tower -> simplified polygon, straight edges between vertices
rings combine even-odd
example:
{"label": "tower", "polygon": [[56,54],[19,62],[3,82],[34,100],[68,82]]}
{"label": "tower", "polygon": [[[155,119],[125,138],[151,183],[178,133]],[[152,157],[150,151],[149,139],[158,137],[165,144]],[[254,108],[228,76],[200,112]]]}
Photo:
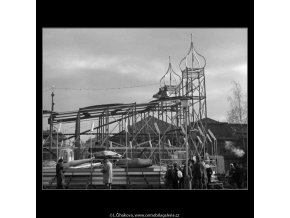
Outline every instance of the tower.
{"label": "tower", "polygon": [[206,61],[205,57],[198,53],[194,47],[191,34],[191,41],[189,50],[185,57],[180,61],[179,67],[181,71],[181,82],[178,88],[178,92],[179,96],[189,97],[188,107],[187,108],[188,132],[188,142],[190,146],[191,155],[199,155],[204,157],[206,152],[208,152],[207,143],[207,136],[206,138],[207,130],[206,120],[207,116],[206,93],[205,75],[205,71]]}

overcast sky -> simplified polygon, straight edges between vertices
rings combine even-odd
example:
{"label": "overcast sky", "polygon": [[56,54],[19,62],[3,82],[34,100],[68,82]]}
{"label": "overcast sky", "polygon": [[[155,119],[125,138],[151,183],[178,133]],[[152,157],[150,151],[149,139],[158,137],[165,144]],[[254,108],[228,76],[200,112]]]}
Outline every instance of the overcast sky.
{"label": "overcast sky", "polygon": [[[56,88],[91,89],[101,89],[144,85],[158,83],[161,77],[165,74],[168,67],[168,55],[171,59],[173,70],[180,75],[179,63],[189,50],[191,33],[193,37],[193,42],[196,50],[206,58],[207,64],[205,69],[206,79],[208,118],[225,121],[228,108],[227,98],[231,88],[231,81],[238,81],[246,94],[247,88],[247,29],[202,29],[180,28],[140,29],[136,28],[132,29],[103,28],[95,29],[76,29],[63,28],[53,29],[43,29],[43,108],[47,110],[51,109],[51,102],[50,89],[51,85],[55,85],[55,111],[65,111],[78,110],[78,108],[97,104],[145,102],[152,100],[152,95],[158,91],[159,84],[129,89],[89,91],[71,90],[60,90]],[[45,121],[44,127],[48,126]]]}

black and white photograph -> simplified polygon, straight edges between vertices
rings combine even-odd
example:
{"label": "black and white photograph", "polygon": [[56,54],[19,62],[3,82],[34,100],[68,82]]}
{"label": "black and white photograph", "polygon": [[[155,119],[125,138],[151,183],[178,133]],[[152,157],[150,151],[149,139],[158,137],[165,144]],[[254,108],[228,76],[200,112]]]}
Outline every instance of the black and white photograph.
{"label": "black and white photograph", "polygon": [[248,190],[248,148],[248,28],[50,28],[42,28],[42,190],[120,190],[191,190],[219,190]]}
{"label": "black and white photograph", "polygon": [[2,27],[1,38],[1,143],[2,147],[1,166],[1,217],[93,217],[224,217],[289,217],[288,202],[289,190],[287,183],[289,175],[287,171],[289,151],[288,141],[289,85],[288,61],[290,44],[288,1],[234,1],[152,2],[107,2],[73,2],[33,1],[14,1],[1,1],[0,14]]}

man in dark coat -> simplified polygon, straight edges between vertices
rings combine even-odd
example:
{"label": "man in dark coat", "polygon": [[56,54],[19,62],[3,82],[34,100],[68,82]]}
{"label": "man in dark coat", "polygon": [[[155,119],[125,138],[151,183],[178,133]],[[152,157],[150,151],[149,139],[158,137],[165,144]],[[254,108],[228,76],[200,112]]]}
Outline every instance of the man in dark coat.
{"label": "man in dark coat", "polygon": [[237,188],[241,189],[242,187],[242,180],[241,182],[242,175],[242,171],[238,163],[234,163],[235,171],[233,177],[234,181],[237,186]]}
{"label": "man in dark coat", "polygon": [[185,170],[185,166],[181,166],[180,165],[179,170],[181,172],[180,176],[182,173],[182,177],[179,178],[179,189],[184,189],[184,178],[186,174]]}
{"label": "man in dark coat", "polygon": [[207,189],[208,180],[206,168],[204,160],[201,161],[202,176],[202,189]]}
{"label": "man in dark coat", "polygon": [[206,168],[207,178],[207,185],[209,188],[209,184],[211,183],[211,177],[213,173],[212,169],[209,164]]}
{"label": "man in dark coat", "polygon": [[[189,160],[188,163],[188,173],[187,182],[189,182],[189,180],[192,184],[192,160]],[[185,165],[182,172],[184,176],[183,177],[183,189],[185,186],[184,182],[185,184],[186,174],[186,170]],[[191,186],[192,188],[192,185]]]}
{"label": "man in dark coat", "polygon": [[201,159],[199,155],[196,156],[196,161],[193,166],[192,174],[193,180],[193,188],[196,189],[202,189],[203,185],[202,186],[203,180],[202,182],[203,178],[203,167],[200,159]]}
{"label": "man in dark coat", "polygon": [[173,171],[173,176],[172,183],[173,189],[178,189],[179,184],[178,173],[178,169],[179,171],[177,164],[178,163],[174,163],[173,168],[174,166]]}
{"label": "man in dark coat", "polygon": [[168,167],[167,171],[165,175],[166,187],[170,189],[174,188],[173,187],[174,173],[172,166],[173,165],[168,165]]}
{"label": "man in dark coat", "polygon": [[233,163],[230,164],[229,177],[229,184],[232,186],[236,185],[233,183],[235,183],[234,178],[235,172],[235,168],[233,164]]}
{"label": "man in dark coat", "polygon": [[56,167],[56,171],[57,185],[57,189],[62,189],[64,188],[63,185],[65,181],[63,169],[63,159],[61,159],[63,158],[59,159],[57,164]]}

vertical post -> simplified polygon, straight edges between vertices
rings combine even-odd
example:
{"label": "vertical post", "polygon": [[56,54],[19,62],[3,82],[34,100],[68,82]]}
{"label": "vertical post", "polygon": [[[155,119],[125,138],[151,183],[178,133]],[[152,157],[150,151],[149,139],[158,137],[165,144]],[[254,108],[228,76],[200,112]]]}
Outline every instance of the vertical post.
{"label": "vertical post", "polygon": [[164,119],[163,112],[164,114],[163,107],[164,105],[162,104],[164,104],[162,100],[161,102],[161,111],[162,121],[164,121]]}
{"label": "vertical post", "polygon": [[93,152],[92,151],[92,146],[93,148],[92,143],[92,133],[94,129],[94,121],[91,126],[90,136],[91,146],[91,156],[90,154],[91,162],[91,186],[92,184],[92,168],[93,170],[92,165],[93,159],[92,156],[93,158],[92,154]]}
{"label": "vertical post", "polygon": [[133,159],[133,142],[131,140],[131,159]]}
{"label": "vertical post", "polygon": [[128,186],[129,181],[128,176],[128,155],[127,140],[127,136],[128,128],[126,120],[126,117],[125,120],[125,136],[126,150],[126,181]]}
{"label": "vertical post", "polygon": [[215,169],[218,169],[218,158],[217,154],[218,156],[217,145],[217,140],[214,141],[215,147],[215,154],[216,164],[217,168]]}
{"label": "vertical post", "polygon": [[185,114],[184,113],[185,117],[185,130],[186,136],[185,134],[186,152],[186,161],[185,165],[186,173],[185,182],[187,185],[187,180],[189,184],[189,189],[191,189],[190,181],[188,175],[188,141],[187,126],[187,108],[184,108]]}
{"label": "vertical post", "polygon": [[188,176],[188,164],[187,166],[188,160],[188,141],[187,126],[187,110],[188,109],[184,108],[185,118],[185,130],[186,136],[185,134],[185,139],[186,147],[185,145],[186,149],[186,176]]}
{"label": "vertical post", "polygon": [[106,129],[105,127],[106,135],[106,146],[108,150],[109,144],[108,140],[109,138],[109,123],[108,125],[109,121],[109,112],[107,108],[106,113]]}
{"label": "vertical post", "polygon": [[74,151],[76,160],[78,160],[80,157],[80,149],[79,151],[80,147],[80,118],[81,114],[80,116],[81,113],[79,109],[77,116],[75,128],[75,149]]}
{"label": "vertical post", "polygon": [[[122,127],[122,132],[124,129],[124,125],[123,120],[124,122],[123,115],[121,115],[122,121],[122,125],[121,123]],[[123,137],[120,137],[120,144],[124,143],[123,142]]]}
{"label": "vertical post", "polygon": [[99,144],[100,138],[100,132],[101,120],[99,115],[98,120],[99,129],[98,127],[97,129],[97,140]]}
{"label": "vertical post", "polygon": [[57,152],[56,150],[57,156],[57,160],[56,163],[58,161],[59,157],[58,147],[59,141],[58,133],[61,131],[61,123],[60,123],[58,128],[57,131]]}
{"label": "vertical post", "polygon": [[126,159],[127,157],[127,125],[126,116],[125,119],[124,123],[125,127],[123,125],[122,129],[123,127],[125,131],[125,143],[126,149],[125,151],[126,155]]}
{"label": "vertical post", "polygon": [[[53,137],[53,120],[54,104],[54,86],[52,86],[52,90],[51,97],[52,98],[51,109],[50,124],[50,151],[52,151]],[[50,158],[51,160],[52,156],[50,153]]]}
{"label": "vertical post", "polygon": [[57,146],[56,151],[57,155],[56,160],[57,158],[56,162],[57,164],[58,158],[58,130],[57,132]]}
{"label": "vertical post", "polygon": [[159,137],[159,144],[158,142],[159,146],[158,145],[159,149],[159,158],[160,172],[161,170],[161,152],[160,154],[161,149],[160,134],[160,129],[159,129],[157,124],[155,121],[154,125]]}
{"label": "vertical post", "polygon": [[90,155],[92,159],[92,130],[90,134],[91,148],[91,155]]}
{"label": "vertical post", "polygon": [[186,156],[186,160],[185,167],[186,173],[184,181],[186,185],[185,187],[189,189],[191,189],[191,182],[188,176],[188,164],[189,160],[188,155],[189,151],[188,153],[188,142],[187,125],[187,112],[188,104],[188,100],[184,100],[180,103],[182,103],[182,105],[184,113],[184,117],[185,133],[185,140]]}
{"label": "vertical post", "polygon": [[105,120],[103,114],[102,115],[102,125],[101,129],[102,135],[102,144],[104,144],[104,137],[105,139],[104,134],[104,126]]}
{"label": "vertical post", "polygon": [[[132,110],[133,108],[132,124],[133,131],[132,135],[131,150],[131,158],[133,158],[132,152],[134,139],[135,137],[135,141],[137,145],[138,144],[137,142],[138,138],[136,133],[138,132],[136,130],[137,116],[136,117],[137,113],[136,102],[135,102],[133,107]],[[135,157],[136,155],[136,147],[135,149]]]}
{"label": "vertical post", "polygon": [[[91,148],[91,153],[90,158],[92,159],[92,130],[90,134]],[[91,161],[91,186],[92,184],[92,160]]]}
{"label": "vertical post", "polygon": [[161,170],[161,154],[160,151],[161,153],[160,145],[161,147],[160,138],[160,131],[159,134],[159,158],[160,172]]}
{"label": "vertical post", "polygon": [[100,139],[99,137],[100,141],[100,143],[101,145],[103,141],[102,130],[103,120],[102,115],[102,113],[99,118],[100,120],[100,124],[99,133]]}

